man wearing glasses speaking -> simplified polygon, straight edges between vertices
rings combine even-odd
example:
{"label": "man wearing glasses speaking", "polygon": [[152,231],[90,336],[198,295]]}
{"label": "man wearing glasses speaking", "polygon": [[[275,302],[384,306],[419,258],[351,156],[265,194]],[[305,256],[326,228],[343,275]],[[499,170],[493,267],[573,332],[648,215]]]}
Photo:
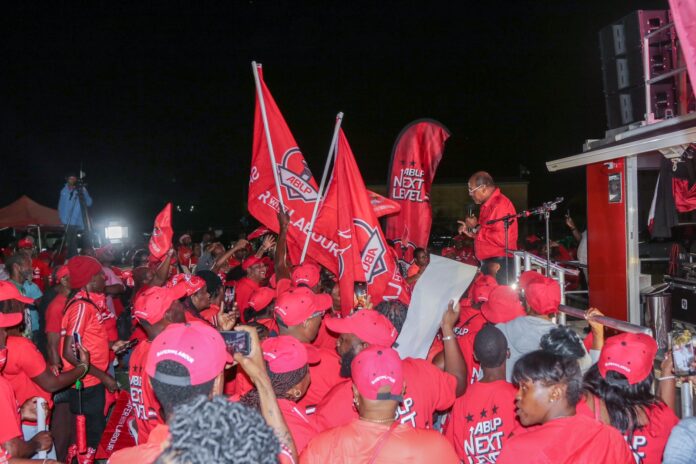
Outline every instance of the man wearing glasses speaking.
{"label": "man wearing glasses speaking", "polygon": [[[468,217],[463,221],[458,221],[459,225],[458,232],[474,239],[475,256],[481,262],[481,269],[484,274],[494,276],[500,285],[508,284],[508,273],[510,282],[514,280],[513,272],[506,272],[506,268],[512,271],[511,253],[506,257],[505,245],[506,246],[504,221],[498,221],[492,224],[487,222],[506,216],[517,214],[511,201],[495,186],[493,178],[487,172],[479,171],[472,175],[468,182],[468,188],[469,194],[475,203],[481,205],[478,218],[472,215]],[[508,250],[517,250],[518,228],[517,220],[512,219],[508,232]]]}

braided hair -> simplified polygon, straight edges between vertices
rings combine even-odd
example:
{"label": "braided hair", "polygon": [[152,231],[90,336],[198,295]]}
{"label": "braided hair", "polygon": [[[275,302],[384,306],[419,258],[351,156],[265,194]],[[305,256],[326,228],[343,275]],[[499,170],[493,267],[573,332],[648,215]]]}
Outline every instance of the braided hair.
{"label": "braided hair", "polygon": [[185,464],[233,463],[244,464],[258,463],[263,464],[277,463],[277,457],[280,451],[280,444],[273,431],[258,412],[241,404],[231,402],[222,396],[217,396],[210,400],[203,396],[197,396],[190,401],[176,407],[173,416],[169,421],[170,443],[157,460],[156,464]]}
{"label": "braided hair", "polygon": [[[277,397],[278,398],[285,398],[290,389],[302,381],[308,372],[308,366],[306,365],[298,369],[284,373],[274,373],[267,368],[273,390]],[[260,408],[260,397],[257,389],[253,389],[240,398],[240,402],[250,407],[256,408]]]}

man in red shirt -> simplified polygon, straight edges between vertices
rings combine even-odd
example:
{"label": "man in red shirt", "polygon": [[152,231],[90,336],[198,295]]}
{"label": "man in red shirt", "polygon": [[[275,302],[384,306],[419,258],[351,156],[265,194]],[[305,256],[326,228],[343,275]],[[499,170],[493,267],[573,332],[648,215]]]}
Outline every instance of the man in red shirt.
{"label": "man in red shirt", "polygon": [[[457,393],[462,393],[466,387],[465,368],[459,347],[452,331],[455,311],[449,310],[443,318],[448,320],[443,329],[446,334],[445,349],[447,353],[446,358],[450,363],[458,358],[461,363],[453,363],[460,367],[459,377],[443,372],[431,363],[421,359],[408,358],[403,361],[403,371],[407,386],[403,403],[397,410],[399,422],[418,428],[431,428],[434,412],[448,409],[454,403]],[[360,352],[372,345],[391,346],[398,336],[397,330],[387,317],[374,310],[359,310],[348,318],[327,320],[327,329],[340,334],[337,350],[341,360],[341,376],[350,378],[352,362]],[[345,380],[333,387],[317,407],[314,419],[319,429],[323,430],[347,424],[357,417],[351,401],[352,394],[350,380]]]}
{"label": "man in red shirt", "polygon": [[495,461],[511,431],[520,424],[516,420],[515,402],[516,388],[505,380],[505,366],[508,355],[507,342],[502,332],[493,325],[489,324],[481,329],[475,337],[474,346],[474,355],[480,363],[483,373],[483,379],[469,387],[466,393],[455,401],[445,431],[445,436],[453,445],[460,459],[471,464],[482,462],[495,462]]}
{"label": "man in red shirt", "polygon": [[[467,217],[464,221],[459,221],[459,232],[464,234],[474,239],[475,254],[481,265],[482,273],[489,275],[494,275],[500,284],[507,284],[509,279],[515,278],[507,274],[510,264],[509,254],[505,254],[506,240],[504,221],[498,221],[492,224],[487,222],[517,213],[512,203],[495,185],[492,177],[488,173],[481,171],[471,176],[468,183],[469,194],[475,203],[481,205],[478,219],[474,216]],[[507,244],[508,250],[517,250],[518,229],[517,220],[513,219],[510,224],[507,236]]]}
{"label": "man in red shirt", "polygon": [[345,425],[323,432],[311,441],[301,456],[300,462],[309,464],[318,463],[348,462],[353,463],[421,463],[426,462],[454,464],[458,459],[451,445],[436,431],[414,429],[397,420],[401,403],[406,401],[404,391],[408,389],[408,380],[398,353],[390,347],[374,345],[361,351],[351,363],[350,395],[358,412],[355,418]]}
{"label": "man in red shirt", "polygon": [[235,300],[240,312],[244,312],[248,306],[249,299],[254,290],[261,286],[261,282],[265,279],[267,270],[261,259],[255,256],[251,256],[246,258],[242,265],[242,269],[246,272],[246,276],[240,279],[236,285]]}
{"label": "man in red shirt", "polygon": [[164,420],[160,415],[160,406],[154,394],[148,376],[144,374],[146,363],[152,340],[164,330],[170,323],[181,323],[185,321],[183,306],[178,300],[185,295],[185,289],[181,286],[171,288],[163,287],[152,287],[141,293],[134,303],[133,314],[147,335],[147,339],[142,342],[133,350],[129,362],[129,379],[131,402],[136,412],[137,443],[146,443],[150,433],[158,424],[163,424]]}
{"label": "man in red shirt", "polygon": [[70,292],[70,284],[68,267],[64,265],[58,268],[55,273],[56,286],[54,288],[56,295],[46,308],[46,322],[45,329],[47,341],[47,356],[50,369],[56,374],[63,368],[60,354],[61,324],[64,309],[67,302],[67,297]]}
{"label": "man in red shirt", "polygon": [[[62,321],[63,335],[61,351],[64,366],[68,364],[78,366],[81,362],[76,356],[74,334],[79,335],[80,343],[90,354],[91,363],[87,375],[83,380],[83,389],[81,395],[81,413],[86,416],[88,455],[94,456],[105,426],[104,408],[105,400],[105,387],[113,392],[118,388],[116,380],[106,372],[109,366],[110,349],[109,336],[104,315],[107,311],[104,292],[105,279],[101,264],[96,259],[86,256],[77,256],[69,259],[68,266],[72,289],[77,291],[65,310]],[[73,387],[69,392],[71,411],[76,415],[80,409],[78,393]],[[115,343],[114,348],[119,349]]]}

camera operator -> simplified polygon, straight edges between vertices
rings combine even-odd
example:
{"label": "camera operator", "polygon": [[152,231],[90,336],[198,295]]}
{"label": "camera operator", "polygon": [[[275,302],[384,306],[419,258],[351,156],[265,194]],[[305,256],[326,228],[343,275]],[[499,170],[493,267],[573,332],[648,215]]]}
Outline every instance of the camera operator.
{"label": "camera operator", "polygon": [[83,211],[80,199],[81,194],[83,198],[85,207],[91,207],[92,200],[81,180],[75,174],[68,174],[66,177],[66,183],[60,194],[58,209],[61,222],[65,228],[65,245],[67,249],[67,257],[70,258],[77,254],[77,234],[84,229],[85,225],[83,217],[87,212]]}

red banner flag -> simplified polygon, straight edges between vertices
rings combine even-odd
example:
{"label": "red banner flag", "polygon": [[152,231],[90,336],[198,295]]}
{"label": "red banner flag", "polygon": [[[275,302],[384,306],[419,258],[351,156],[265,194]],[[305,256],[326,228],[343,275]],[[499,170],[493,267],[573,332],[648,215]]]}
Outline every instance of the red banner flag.
{"label": "red banner flag", "polygon": [[451,134],[442,124],[433,120],[417,120],[406,126],[398,136],[392,153],[390,174],[387,183],[388,197],[401,206],[401,212],[386,219],[386,237],[394,241],[398,254],[401,249],[405,249],[399,258],[408,263],[412,263],[414,248],[427,247],[432,221],[432,210],[430,202],[431,185],[444,150],[444,144]]}
{"label": "red banner flag", "polygon": [[400,205],[396,202],[385,197],[373,191],[367,190],[368,195],[373,209],[375,213],[378,218],[390,215],[399,213],[401,209]]}
{"label": "red banner flag", "polygon": [[333,176],[316,225],[318,233],[335,230],[339,247],[338,268],[342,312],[347,315],[353,308],[354,282],[366,282],[368,291],[374,304],[384,300],[398,299],[408,304],[410,297],[407,292],[392,250],[388,247],[355,160],[352,151],[342,130],[340,130]]}
{"label": "red banner flag", "polygon": [[135,419],[135,411],[130,400],[130,395],[128,391],[120,391],[117,395],[117,399],[109,420],[104,431],[95,457],[99,459],[107,460],[116,451],[125,448],[136,446],[135,439],[129,427],[129,423],[131,419]]}
{"label": "red banner flag", "polygon": [[[268,123],[283,204],[290,217],[290,224],[288,232],[288,251],[292,262],[297,263],[308,232],[315,202],[318,195],[318,187],[306,162],[276,103],[264,82],[261,67],[257,66],[259,78],[259,83]],[[257,90],[254,126],[253,149],[249,187],[248,210],[257,220],[274,232],[279,232],[277,216],[280,206],[270,153]],[[329,253],[315,253],[315,259],[322,265],[336,273],[338,245],[329,238],[313,233],[311,243],[321,248]]]}
{"label": "red banner flag", "polygon": [[167,203],[163,210],[159,213],[155,219],[152,235],[149,242],[149,248],[151,255],[160,260],[171,248],[172,246],[173,231],[171,219],[172,219],[172,203]]}

